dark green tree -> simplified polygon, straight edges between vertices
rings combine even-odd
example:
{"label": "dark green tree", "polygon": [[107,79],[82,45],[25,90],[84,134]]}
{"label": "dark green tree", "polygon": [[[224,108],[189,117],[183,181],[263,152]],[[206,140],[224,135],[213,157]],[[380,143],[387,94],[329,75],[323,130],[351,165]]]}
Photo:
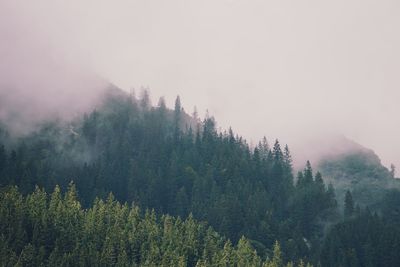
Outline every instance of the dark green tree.
{"label": "dark green tree", "polygon": [[353,215],[354,211],[354,203],[352,195],[350,191],[346,191],[344,206],[344,216],[345,218],[349,218]]}

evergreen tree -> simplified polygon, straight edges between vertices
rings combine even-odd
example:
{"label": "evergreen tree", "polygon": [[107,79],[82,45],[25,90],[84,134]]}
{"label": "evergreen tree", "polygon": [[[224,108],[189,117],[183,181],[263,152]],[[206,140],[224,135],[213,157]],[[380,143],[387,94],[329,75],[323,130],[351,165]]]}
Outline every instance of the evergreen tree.
{"label": "evergreen tree", "polygon": [[[13,265],[18,266],[211,266],[262,266],[263,262],[251,245],[249,240],[243,236],[236,246],[202,223],[197,222],[190,214],[186,221],[166,215],[159,217],[154,212],[147,210],[144,215],[136,206],[130,207],[126,204],[122,205],[114,199],[111,193],[106,201],[97,199],[89,209],[82,209],[80,204],[77,200],[76,190],[72,184],[64,195],[57,186],[50,197],[41,189],[37,188],[34,193],[24,197],[14,188],[10,188],[0,191],[0,219],[2,223],[0,231],[0,262],[5,266]],[[275,245],[272,263],[279,264],[265,266],[283,266],[279,245]],[[39,235],[31,230],[39,228],[43,230]],[[25,236],[20,240],[19,231],[25,231]],[[75,220],[71,221],[70,215],[76,216]],[[62,214],[64,221],[56,217]],[[43,238],[41,234],[45,235],[45,242],[41,243]],[[21,242],[14,242],[17,238]]]}
{"label": "evergreen tree", "polygon": [[392,178],[395,178],[396,170],[396,168],[394,164],[391,164],[390,167],[390,174]]}
{"label": "evergreen tree", "polygon": [[148,90],[146,89],[142,89],[142,91],[140,101],[140,106],[142,110],[146,110],[150,109],[151,105],[150,95]]}
{"label": "evergreen tree", "polygon": [[353,215],[354,211],[354,204],[352,196],[353,195],[349,192],[351,191],[346,191],[344,206],[344,216],[345,218],[349,218]]}
{"label": "evergreen tree", "polygon": [[292,158],[291,154],[289,150],[289,147],[286,145],[285,145],[283,157],[286,168],[288,169],[288,173],[291,173],[292,169]]}
{"label": "evergreen tree", "polygon": [[313,173],[312,168],[310,162],[311,161],[307,161],[306,166],[304,170],[304,184],[306,185],[310,185],[312,183],[313,179]]}

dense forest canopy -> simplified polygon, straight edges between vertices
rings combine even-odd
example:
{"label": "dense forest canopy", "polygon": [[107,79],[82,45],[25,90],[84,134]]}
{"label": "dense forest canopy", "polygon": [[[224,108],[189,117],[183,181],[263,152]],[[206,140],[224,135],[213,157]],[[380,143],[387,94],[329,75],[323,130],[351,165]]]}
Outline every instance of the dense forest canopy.
{"label": "dense forest canopy", "polygon": [[[281,250],[278,242],[275,243],[271,257],[265,261],[261,260],[247,238],[242,237],[235,246],[205,224],[195,221],[190,214],[185,220],[167,215],[157,216],[154,211],[147,210],[143,212],[136,206],[130,207],[126,204],[122,205],[110,194],[106,200],[96,199],[89,209],[82,209],[81,205],[77,198],[77,193],[74,185],[70,184],[68,191],[63,195],[57,186],[51,195],[38,188],[32,193],[23,197],[14,186],[0,192],[0,217],[1,221],[0,256],[2,266],[199,266],[255,266],[274,267],[283,266]],[[300,260],[297,266],[304,266],[304,262]],[[291,261],[284,266],[294,266]]]}
{"label": "dense forest canopy", "polygon": [[[330,266],[395,266],[399,261],[394,249],[400,244],[397,234],[400,230],[396,213],[400,198],[399,192],[395,189],[375,203],[372,211],[366,206],[354,201],[350,190],[338,203],[333,184],[326,184],[326,179],[307,162],[303,171],[293,174],[292,159],[289,148],[277,140],[270,144],[265,138],[253,147],[230,129],[225,132],[217,131],[215,119],[208,115],[201,122],[196,113],[190,116],[184,111],[178,96],[173,110],[168,109],[162,97],[157,106],[152,106],[147,91],[139,98],[112,88],[100,107],[72,121],[53,121],[44,123],[34,132],[17,138],[8,134],[6,126],[1,129],[0,156],[1,214],[1,255],[12,255],[8,263],[24,265],[23,260],[35,260],[34,266],[44,261],[49,265],[73,265],[126,266],[131,265],[218,266],[260,266],[264,260],[267,266],[281,266],[283,261],[303,265],[302,261]],[[367,171],[362,157],[354,159],[340,159],[335,163],[325,162],[320,169],[330,175],[340,168],[356,172]],[[372,222],[354,238],[352,232],[365,220]],[[136,206],[154,211],[141,216]],[[196,221],[208,223],[214,230],[209,230]],[[393,232],[390,241],[378,239]],[[247,253],[244,260],[238,256],[243,248]],[[374,173],[379,176],[386,171],[378,168]],[[383,176],[382,181],[394,180],[389,176]],[[136,224],[141,225],[139,232],[132,228]],[[221,258],[228,262],[217,265]],[[49,201],[46,192],[53,192]],[[60,191],[68,192],[63,198]],[[67,190],[72,181],[75,186]],[[135,203],[134,206],[119,203]],[[111,191],[116,200],[109,196]]]}
{"label": "dense forest canopy", "polygon": [[324,176],[326,181],[335,185],[335,190],[339,204],[343,204],[345,194],[347,190],[351,189],[355,201],[363,208],[368,207],[376,211],[380,211],[385,198],[393,189],[400,190],[400,180],[395,177],[395,168],[392,164],[391,170],[389,170],[381,164],[379,157],[371,150],[363,148],[359,144],[358,147],[348,152],[331,157],[322,158],[317,167]]}

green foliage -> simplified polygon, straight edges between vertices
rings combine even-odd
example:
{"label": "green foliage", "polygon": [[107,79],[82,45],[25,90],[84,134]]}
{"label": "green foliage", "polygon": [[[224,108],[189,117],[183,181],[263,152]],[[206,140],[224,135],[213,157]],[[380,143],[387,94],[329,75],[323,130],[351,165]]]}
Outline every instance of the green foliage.
{"label": "green foliage", "polygon": [[350,192],[351,191],[347,191],[345,196],[344,213],[344,217],[347,218],[351,217],[354,213],[354,204],[352,196]]}
{"label": "green foliage", "polygon": [[371,214],[370,210],[365,210],[358,215],[334,226],[326,238],[321,253],[321,260],[322,266],[400,266],[400,256],[398,252],[400,247],[400,225],[386,220],[385,217],[381,218],[375,214]]}
{"label": "green foliage", "polygon": [[[1,223],[0,240],[0,261],[2,266],[239,266],[272,266],[269,261],[263,262],[247,239],[242,237],[237,246],[233,246],[231,242],[220,236],[213,230],[202,223],[197,222],[191,215],[185,220],[167,215],[158,217],[154,211],[146,210],[144,215],[137,206],[122,205],[114,199],[112,194],[104,201],[97,198],[89,209],[82,209],[78,200],[75,187],[72,183],[65,194],[61,194],[58,186],[50,196],[38,188],[31,194],[24,197],[18,192],[16,187],[3,188],[0,194],[0,219]],[[282,262],[281,254],[276,251],[280,249],[275,246],[272,263]]]}
{"label": "green foliage", "polygon": [[[231,130],[219,133],[214,118],[207,115],[203,121],[185,114],[178,96],[174,110],[167,109],[164,99],[160,99],[157,107],[151,107],[149,92],[143,91],[141,99],[119,92],[110,93],[102,105],[92,112],[70,122],[49,122],[27,136],[15,140],[0,129],[0,186],[3,190],[0,196],[0,256],[11,265],[23,266],[27,262],[52,266],[282,266],[306,266],[303,260],[326,266],[363,266],[366,261],[376,263],[373,259],[380,249],[365,238],[357,239],[362,250],[352,245],[340,250],[341,243],[348,244],[353,235],[346,227],[361,215],[349,200],[345,221],[338,214],[336,196],[344,204],[345,189],[351,188],[354,201],[363,206],[373,203],[372,209],[382,212],[381,224],[372,224],[368,231],[389,227],[398,230],[400,198],[397,191],[388,191],[389,187],[400,188],[399,184],[373,154],[364,152],[324,162],[320,167],[322,173],[334,178],[335,186],[344,183],[336,192],[331,184],[325,186],[326,176],[314,172],[309,161],[294,181],[291,155],[288,147],[276,140],[271,149],[265,138],[253,148]],[[395,261],[396,254],[381,239],[378,243],[388,249],[386,262]],[[205,221],[213,227],[211,229],[195,220]],[[22,197],[13,185],[17,187],[27,197]],[[142,213],[136,204],[148,210]],[[334,257],[347,259],[339,263]],[[136,203],[133,207],[120,203]],[[159,217],[155,214],[171,214]]]}
{"label": "green foliage", "polygon": [[[278,139],[271,150],[265,137],[252,152],[246,141],[234,134],[232,130],[227,133],[217,132],[215,119],[207,115],[202,122],[187,115],[184,111],[178,96],[173,110],[168,110],[162,98],[157,107],[151,107],[148,91],[143,91],[141,99],[118,92],[110,93],[101,107],[90,113],[65,125],[59,122],[49,123],[35,132],[10,144],[0,147],[0,185],[17,185],[23,193],[30,193],[36,184],[51,192],[57,183],[60,187],[52,194],[51,209],[60,223],[60,233],[67,231],[74,219],[82,217],[72,192],[67,205],[73,208],[70,212],[58,212],[65,209],[61,200],[60,193],[67,190],[71,181],[81,194],[80,201],[84,207],[88,207],[96,197],[105,198],[110,191],[120,201],[129,203],[134,202],[143,207],[185,218],[192,212],[194,218],[207,221],[218,232],[236,242],[245,234],[254,243],[261,244],[258,248],[272,247],[277,238],[284,247],[290,238],[298,242],[301,238],[294,239],[297,216],[293,211],[292,201],[308,190],[308,185],[296,188],[293,183],[291,154],[287,146],[282,150]],[[309,256],[309,251],[303,250],[289,255]],[[307,233],[308,237],[317,235],[317,231],[312,230]],[[324,212],[331,206],[325,205],[317,212]],[[324,216],[312,216],[307,219],[319,220]],[[75,236],[68,236],[72,244]],[[57,218],[61,213],[66,219]],[[265,248],[259,253],[266,255]],[[318,222],[310,221],[314,226]]]}
{"label": "green foliage", "polygon": [[346,192],[351,189],[354,202],[358,203],[363,208],[368,207],[373,210],[379,211],[383,208],[382,202],[390,189],[395,189],[400,190],[400,180],[394,178],[394,174],[381,164],[380,160],[374,152],[360,147],[344,154],[331,158],[327,158],[321,161],[318,168],[329,182],[335,185],[337,199],[340,204],[344,203]]}

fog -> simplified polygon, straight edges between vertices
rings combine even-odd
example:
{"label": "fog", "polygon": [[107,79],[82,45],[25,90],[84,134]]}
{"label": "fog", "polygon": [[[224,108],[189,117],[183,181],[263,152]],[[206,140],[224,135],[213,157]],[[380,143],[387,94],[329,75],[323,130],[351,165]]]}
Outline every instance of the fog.
{"label": "fog", "polygon": [[[69,119],[82,112],[90,110],[98,101],[103,91],[108,84],[83,60],[79,56],[79,50],[69,45],[67,41],[73,37],[65,33],[66,29],[59,24],[55,24],[57,15],[44,8],[40,14],[41,4],[30,6],[17,1],[0,2],[0,120],[8,126],[13,134],[24,134],[32,130],[38,123],[51,119],[65,118]],[[43,3],[42,8],[48,6]]]}
{"label": "fog", "polygon": [[343,135],[375,150],[386,166],[393,162],[400,167],[400,126],[397,107],[400,95],[400,16],[400,2],[387,0],[339,1],[266,1],[250,0],[154,1],[150,0],[134,1],[81,1],[39,0],[35,1],[1,0],[0,8],[0,99],[17,110],[35,106],[28,111],[35,116],[68,110],[77,106],[79,111],[91,103],[102,77],[126,90],[144,86],[150,88],[154,104],[159,96],[165,96],[170,107],[179,93],[186,111],[190,112],[196,105],[201,115],[208,109],[216,118],[222,130],[232,126],[235,131],[255,142],[265,135],[271,140],[278,138],[291,147],[298,159],[307,158],[323,144],[328,150],[337,147],[332,138],[321,138],[325,136]]}

